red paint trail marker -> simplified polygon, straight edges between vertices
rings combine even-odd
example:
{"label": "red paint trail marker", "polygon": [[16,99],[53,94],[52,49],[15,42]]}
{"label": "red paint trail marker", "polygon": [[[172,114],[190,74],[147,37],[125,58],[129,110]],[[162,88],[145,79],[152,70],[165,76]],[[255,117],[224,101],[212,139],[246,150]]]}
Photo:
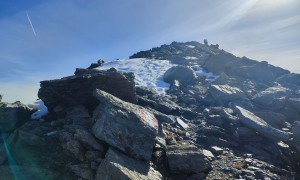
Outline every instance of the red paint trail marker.
{"label": "red paint trail marker", "polygon": [[150,112],[145,110],[146,109],[140,109],[139,108],[138,113],[140,116],[143,123],[155,128],[156,129],[158,129],[158,122],[154,115]]}

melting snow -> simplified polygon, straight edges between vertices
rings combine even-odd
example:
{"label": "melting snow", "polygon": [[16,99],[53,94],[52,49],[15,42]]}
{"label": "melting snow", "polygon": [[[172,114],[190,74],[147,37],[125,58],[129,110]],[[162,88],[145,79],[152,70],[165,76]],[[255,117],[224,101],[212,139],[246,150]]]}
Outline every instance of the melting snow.
{"label": "melting snow", "polygon": [[197,60],[198,58],[197,57],[187,56],[183,58],[187,59],[185,60]]}
{"label": "melting snow", "polygon": [[199,66],[199,65],[195,65],[191,67],[195,70],[195,72],[198,76],[202,76],[206,77],[206,81],[212,82],[216,80],[219,76],[212,74],[214,73],[209,72],[205,72],[202,67]]}
{"label": "melting snow", "polygon": [[195,46],[191,45],[185,45],[190,48],[195,48]]}
{"label": "melting snow", "polygon": [[105,70],[109,69],[113,67],[119,71],[128,72],[133,72],[135,75],[135,80],[137,85],[141,86],[145,86],[150,88],[154,88],[160,95],[164,95],[166,94],[165,90],[169,89],[169,84],[163,81],[163,76],[166,71],[170,68],[177,65],[172,64],[167,60],[160,60],[141,58],[137,58],[133,59],[124,59],[107,62],[105,63],[100,67],[97,69]]}
{"label": "melting snow", "polygon": [[28,107],[32,108],[32,109],[37,111],[35,112],[31,115],[32,120],[33,119],[40,119],[40,118],[48,113],[48,110],[46,106],[45,106],[43,101],[41,100],[37,100],[37,101],[33,103],[28,105]]}

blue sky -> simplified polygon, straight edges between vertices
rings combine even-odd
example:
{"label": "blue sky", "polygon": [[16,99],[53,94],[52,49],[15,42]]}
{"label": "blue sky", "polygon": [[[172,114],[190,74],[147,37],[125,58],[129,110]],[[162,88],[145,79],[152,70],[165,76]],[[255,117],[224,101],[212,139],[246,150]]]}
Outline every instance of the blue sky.
{"label": "blue sky", "polygon": [[[27,104],[35,99],[39,86],[39,81],[49,79],[58,78],[73,74],[76,67],[86,67],[97,59],[112,60],[118,58],[127,58],[136,52],[176,41],[184,42],[194,40],[202,42],[205,37],[211,43],[218,43],[221,48],[238,56],[244,56],[261,61],[265,60],[272,64],[283,67],[293,72],[300,73],[300,0],[177,0],[62,0],[0,0],[0,94],[4,94],[4,101],[11,101],[19,100]],[[37,35],[35,35],[25,12],[27,12]]]}

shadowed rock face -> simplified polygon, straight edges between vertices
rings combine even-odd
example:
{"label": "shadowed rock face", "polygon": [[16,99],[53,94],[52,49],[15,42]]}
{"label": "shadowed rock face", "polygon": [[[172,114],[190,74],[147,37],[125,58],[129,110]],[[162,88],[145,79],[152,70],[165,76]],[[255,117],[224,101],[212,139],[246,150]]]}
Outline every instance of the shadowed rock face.
{"label": "shadowed rock face", "polygon": [[112,69],[106,71],[102,71],[94,69],[88,70],[82,69],[76,71],[74,76],[65,77],[61,79],[44,81],[41,82],[41,87],[38,93],[38,97],[43,100],[45,104],[51,112],[57,105],[64,106],[68,106],[83,105],[91,109],[96,106],[98,102],[92,95],[93,90],[100,89],[110,93],[116,96],[125,101],[134,102],[136,101],[135,92],[135,86],[134,77],[133,73],[124,73],[118,72]]}
{"label": "shadowed rock face", "polygon": [[19,102],[11,103],[13,104],[7,103],[1,103],[0,101],[0,132],[3,133],[9,132],[14,130],[16,128],[30,119],[30,114],[33,112],[27,106]]}

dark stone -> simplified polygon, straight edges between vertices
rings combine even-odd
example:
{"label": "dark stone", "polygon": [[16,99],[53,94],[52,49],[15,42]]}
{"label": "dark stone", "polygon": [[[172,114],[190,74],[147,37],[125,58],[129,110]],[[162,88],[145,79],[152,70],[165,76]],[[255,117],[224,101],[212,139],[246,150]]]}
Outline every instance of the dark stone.
{"label": "dark stone", "polygon": [[12,131],[18,127],[23,124],[27,121],[30,120],[31,114],[32,112],[30,108],[18,101],[14,103],[1,103],[0,101],[0,132],[3,133],[7,133]]}
{"label": "dark stone", "polygon": [[150,180],[158,180],[162,179],[162,175],[151,167],[148,162],[140,161],[127,156],[124,154],[115,150],[111,149],[109,149],[106,155],[104,160],[100,165],[98,168],[95,179],[110,179],[127,180],[131,179]]}
{"label": "dark stone", "polygon": [[172,83],[176,80],[178,80],[180,84],[187,85],[191,85],[195,84],[197,77],[195,73],[192,68],[186,67],[188,66],[184,66],[178,65],[180,66],[174,66],[167,70],[163,76],[163,80],[168,83]]}
{"label": "dark stone", "polygon": [[167,157],[169,168],[172,173],[179,174],[184,174],[199,173],[208,171],[211,167],[211,163],[210,162],[205,156],[202,151],[200,151],[197,147],[190,145],[186,145],[182,146],[178,145],[174,145],[172,146],[168,146],[167,151]]}
{"label": "dark stone", "polygon": [[246,97],[243,91],[236,87],[232,87],[227,85],[211,85],[209,89],[209,92],[214,99],[218,104],[225,105],[229,102],[236,100],[242,100],[246,98]]}
{"label": "dark stone", "polygon": [[65,77],[61,79],[45,81],[41,81],[41,87],[39,90],[38,97],[42,100],[51,112],[58,105],[67,107],[71,106],[82,105],[86,107],[90,110],[94,108],[99,102],[93,97],[93,91],[97,88],[106,91],[123,100],[130,102],[136,102],[135,87],[134,77],[133,73],[123,73],[114,71],[111,69],[106,71],[102,71],[95,69],[88,70],[86,69],[77,69],[74,76]]}

